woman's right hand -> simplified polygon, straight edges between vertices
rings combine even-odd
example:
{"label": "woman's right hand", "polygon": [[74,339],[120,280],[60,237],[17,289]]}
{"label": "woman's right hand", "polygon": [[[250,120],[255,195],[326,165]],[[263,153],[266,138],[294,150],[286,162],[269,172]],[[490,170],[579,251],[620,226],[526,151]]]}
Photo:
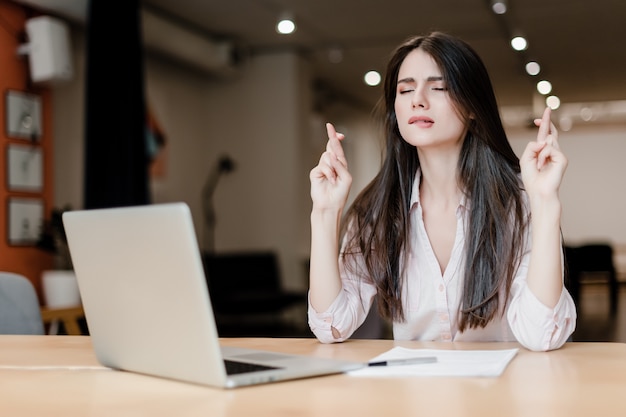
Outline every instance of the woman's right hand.
{"label": "woman's right hand", "polygon": [[335,128],[331,123],[327,123],[326,126],[329,139],[327,143],[326,150],[321,156],[318,165],[310,171],[311,195],[314,210],[329,210],[327,209],[342,211],[347,200],[352,180],[351,174],[349,173],[346,159],[340,142],[345,136],[341,133],[336,132]]}

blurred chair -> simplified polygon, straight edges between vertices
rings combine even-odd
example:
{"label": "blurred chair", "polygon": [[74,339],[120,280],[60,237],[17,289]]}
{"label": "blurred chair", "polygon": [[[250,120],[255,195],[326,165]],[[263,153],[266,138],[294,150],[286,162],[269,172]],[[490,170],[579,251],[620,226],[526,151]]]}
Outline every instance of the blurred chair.
{"label": "blurred chair", "polygon": [[386,320],[382,318],[382,317],[378,311],[376,298],[375,298],[365,320],[359,328],[352,334],[351,339],[385,339],[392,338],[392,330]]}
{"label": "blurred chair", "polygon": [[614,263],[612,244],[599,242],[586,244],[574,247],[570,246],[565,246],[565,257],[568,270],[568,276],[567,287],[578,306],[580,299],[580,288],[581,284],[596,282],[604,282],[608,284],[610,314],[615,315],[617,311],[619,286],[618,285],[616,269]]}
{"label": "blurred chair", "polygon": [[18,274],[7,272],[0,272],[0,334],[8,334],[41,335],[45,334],[43,322],[40,311],[39,301],[35,289],[30,281],[25,277]]}
{"label": "blurred chair", "polygon": [[578,308],[580,297],[580,287],[578,270],[575,253],[576,248],[574,246],[564,245],[563,247],[564,253],[565,275],[565,286],[569,292]]}
{"label": "blurred chair", "polygon": [[[203,258],[209,292],[218,328],[224,330],[228,324],[232,332],[241,332],[241,335],[262,335],[263,331],[289,332],[289,323],[285,320],[284,313],[289,309],[301,306],[304,321],[306,322],[306,292],[294,292],[283,289],[277,254],[271,251],[246,251],[221,253],[204,254]],[[264,331],[262,326],[268,326]]]}

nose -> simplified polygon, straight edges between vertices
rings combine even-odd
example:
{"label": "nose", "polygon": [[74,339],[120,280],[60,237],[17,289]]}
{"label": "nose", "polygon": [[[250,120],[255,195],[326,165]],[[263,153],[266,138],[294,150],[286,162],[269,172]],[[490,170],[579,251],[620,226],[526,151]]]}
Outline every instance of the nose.
{"label": "nose", "polygon": [[422,108],[427,108],[428,104],[427,98],[424,89],[424,87],[419,86],[415,88],[411,101],[412,107],[415,108],[421,107]]}

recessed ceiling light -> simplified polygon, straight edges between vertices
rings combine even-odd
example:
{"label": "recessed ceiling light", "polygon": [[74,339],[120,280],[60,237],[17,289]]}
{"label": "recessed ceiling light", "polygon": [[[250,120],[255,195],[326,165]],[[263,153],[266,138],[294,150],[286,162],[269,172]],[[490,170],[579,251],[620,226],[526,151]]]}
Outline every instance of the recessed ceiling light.
{"label": "recessed ceiling light", "polygon": [[537,83],[537,91],[543,95],[545,95],[551,92],[552,90],[552,86],[550,82],[546,80],[542,80]]}
{"label": "recessed ceiling light", "polygon": [[573,125],[573,121],[571,117],[567,116],[564,116],[559,119],[559,126],[562,131],[569,131],[571,130]]}
{"label": "recessed ceiling light", "polygon": [[328,58],[329,62],[334,63],[339,63],[343,61],[344,54],[342,49],[338,47],[333,47],[328,50]]}
{"label": "recessed ceiling light", "polygon": [[381,80],[381,75],[377,71],[371,70],[373,71],[369,71],[365,74],[364,79],[365,83],[370,86],[376,86],[380,84]]}
{"label": "recessed ceiling light", "polygon": [[293,17],[287,13],[283,13],[279,18],[278,22],[276,26],[276,31],[281,34],[291,34],[296,30],[296,26]]}
{"label": "recessed ceiling light", "polygon": [[492,0],[491,7],[493,12],[498,15],[505,14],[507,10],[507,5],[505,1],[501,0]]}
{"label": "recessed ceiling light", "polygon": [[552,109],[553,110],[555,110],[559,108],[560,106],[560,99],[556,96],[553,95],[546,98],[546,105]]}
{"label": "recessed ceiling light", "polygon": [[521,51],[526,49],[528,45],[527,41],[524,37],[520,36],[517,36],[511,39],[511,45],[516,51]]}
{"label": "recessed ceiling light", "polygon": [[583,107],[580,111],[580,115],[582,120],[586,122],[591,121],[593,117],[593,111],[591,108],[587,107]]}
{"label": "recessed ceiling light", "polygon": [[531,61],[526,64],[525,68],[527,73],[530,75],[534,76],[539,74],[540,70],[540,66],[537,62]]}

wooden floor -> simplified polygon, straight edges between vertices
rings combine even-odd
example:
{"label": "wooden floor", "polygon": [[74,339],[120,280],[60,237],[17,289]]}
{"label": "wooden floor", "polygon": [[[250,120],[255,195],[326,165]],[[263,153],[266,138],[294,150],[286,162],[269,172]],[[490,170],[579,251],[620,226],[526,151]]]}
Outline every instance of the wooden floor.
{"label": "wooden floor", "polygon": [[609,313],[609,296],[608,287],[604,284],[589,283],[581,285],[581,297],[578,309],[578,313],[577,328],[573,335],[573,341],[600,341],[621,342],[626,343],[626,283],[620,283],[620,289],[617,313],[612,317]]}

